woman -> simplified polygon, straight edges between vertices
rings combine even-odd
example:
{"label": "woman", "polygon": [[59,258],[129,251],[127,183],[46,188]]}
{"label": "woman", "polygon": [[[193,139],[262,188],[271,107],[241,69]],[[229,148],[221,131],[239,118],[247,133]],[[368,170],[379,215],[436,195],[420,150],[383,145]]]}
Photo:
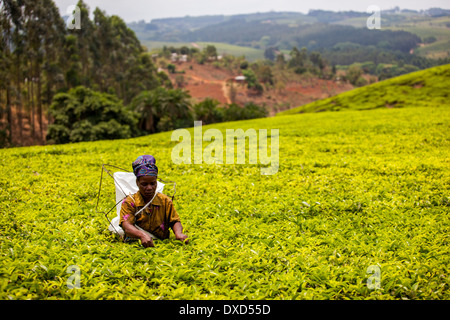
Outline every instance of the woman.
{"label": "woman", "polygon": [[170,228],[172,229],[176,238],[188,244],[188,238],[183,232],[183,228],[178,215],[170,198],[162,193],[156,193],[158,168],[154,157],[150,155],[144,155],[139,157],[132,163],[133,171],[136,177],[136,183],[139,189],[138,192],[125,198],[122,204],[120,212],[120,225],[127,236],[131,238],[140,239],[141,243],[144,247],[154,247],[153,238],[166,239],[170,236]]}

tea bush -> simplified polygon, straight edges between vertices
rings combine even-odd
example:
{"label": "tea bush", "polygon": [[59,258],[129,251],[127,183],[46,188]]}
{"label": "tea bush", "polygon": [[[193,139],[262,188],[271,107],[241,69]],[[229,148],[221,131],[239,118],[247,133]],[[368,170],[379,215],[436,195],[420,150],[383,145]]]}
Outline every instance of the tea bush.
{"label": "tea bush", "polygon": [[[260,175],[260,164],[217,164],[175,165],[171,159],[171,150],[178,143],[170,140],[171,132],[124,140],[87,142],[0,150],[0,299],[449,299],[450,226],[449,205],[450,112],[448,107],[428,107],[304,114],[208,125],[203,128],[231,129],[280,129],[280,168],[276,175]],[[95,210],[102,162],[131,169],[131,162],[142,153],[156,156],[161,178],[177,182],[175,205],[191,242],[185,246],[173,238],[155,241],[155,248],[144,249],[139,242],[124,244],[107,231],[108,221]],[[114,187],[112,179],[104,177],[99,209],[106,211],[114,205]],[[381,269],[379,290],[368,287],[370,265]],[[80,289],[66,286],[72,275],[71,265],[80,269]],[[172,194],[169,183],[164,192]]]}
{"label": "tea bush", "polygon": [[359,88],[354,89],[329,98],[317,101],[278,113],[278,115],[284,115],[311,112],[335,111],[346,110],[363,110],[381,108],[399,108],[420,106],[424,107],[428,106],[449,105],[450,69],[450,64],[447,64],[407,74]]}

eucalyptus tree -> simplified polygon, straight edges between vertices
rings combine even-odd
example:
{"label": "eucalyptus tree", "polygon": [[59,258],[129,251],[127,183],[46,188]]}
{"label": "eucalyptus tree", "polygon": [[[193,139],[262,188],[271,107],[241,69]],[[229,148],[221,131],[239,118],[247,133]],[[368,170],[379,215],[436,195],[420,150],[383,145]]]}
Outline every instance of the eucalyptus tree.
{"label": "eucalyptus tree", "polygon": [[22,0],[21,12],[23,21],[24,43],[23,47],[26,53],[23,62],[26,73],[27,82],[30,81],[31,93],[31,109],[32,121],[34,121],[34,110],[35,106],[39,124],[39,137],[45,142],[43,120],[44,108],[48,108],[55,90],[54,86],[57,79],[57,74],[61,72],[61,68],[58,66],[61,62],[61,55],[60,51],[63,45],[65,30],[64,23],[54,2],[50,0]]}
{"label": "eucalyptus tree", "polygon": [[[0,24],[1,28],[0,37],[0,90],[4,92],[4,110],[0,106],[0,114],[5,113],[7,118],[6,121],[6,130],[4,130],[2,136],[7,138],[8,143],[11,145],[13,141],[13,135],[12,131],[13,123],[12,103],[20,105],[17,110],[19,115],[18,127],[19,137],[21,134],[22,121],[21,116],[21,98],[20,89],[22,66],[21,59],[24,53],[23,34],[23,21],[22,12],[26,1],[1,0],[0,5]],[[6,142],[0,142],[3,146]]]}
{"label": "eucalyptus tree", "polygon": [[102,93],[116,94],[125,108],[140,92],[152,90],[162,85],[167,86],[171,85],[170,80],[162,74],[158,74],[149,54],[141,45],[135,34],[119,16],[108,16],[101,9],[95,8],[93,21],[89,16],[89,7],[81,0],[77,4],[81,28],[67,28],[53,0],[0,0],[0,117],[4,119],[0,134],[6,142],[1,142],[2,146],[13,141],[12,129],[15,122],[13,118],[13,105],[17,106],[18,122],[17,128],[20,136],[23,122],[21,116],[25,107],[29,117],[31,136],[39,138],[44,143],[44,116],[56,93],[68,91],[81,85]]}

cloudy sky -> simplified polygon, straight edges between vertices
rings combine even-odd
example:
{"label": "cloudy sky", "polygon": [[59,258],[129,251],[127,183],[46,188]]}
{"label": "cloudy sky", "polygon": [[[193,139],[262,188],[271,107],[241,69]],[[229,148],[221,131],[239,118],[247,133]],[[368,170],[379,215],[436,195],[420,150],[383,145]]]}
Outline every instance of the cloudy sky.
{"label": "cloudy sky", "polygon": [[[350,10],[364,12],[371,5],[375,5],[384,10],[394,8],[396,5],[402,9],[411,9],[416,10],[427,9],[435,7],[450,9],[450,0],[430,0],[426,1],[422,0],[316,0],[312,1],[292,0],[174,0],[83,0],[90,7],[91,12],[97,7],[105,11],[109,15],[118,15],[126,22],[144,20],[148,22],[153,19],[158,18],[193,16],[222,14],[227,15],[243,13],[249,13],[275,11],[292,11],[306,13],[311,9],[319,9],[335,11],[346,11]],[[79,0],[53,0],[60,9],[62,15],[65,15],[68,7],[77,3]]]}

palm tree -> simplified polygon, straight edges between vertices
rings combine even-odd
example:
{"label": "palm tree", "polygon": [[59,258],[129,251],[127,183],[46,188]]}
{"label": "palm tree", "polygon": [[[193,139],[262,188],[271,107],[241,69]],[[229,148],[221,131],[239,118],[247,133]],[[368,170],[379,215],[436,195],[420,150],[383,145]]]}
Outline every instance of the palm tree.
{"label": "palm tree", "polygon": [[191,97],[187,91],[179,89],[167,89],[167,103],[165,106],[165,112],[170,115],[173,120],[182,119],[187,119],[191,120],[191,111],[190,113],[191,104],[189,100]]}
{"label": "palm tree", "polygon": [[157,122],[155,118],[159,117],[161,107],[156,94],[152,91],[142,91],[139,95],[135,97],[131,103],[132,109],[140,115],[139,128],[148,132],[152,133],[156,132],[156,128]]}
{"label": "palm tree", "polygon": [[140,114],[140,128],[153,133],[162,130],[168,130],[191,124],[192,120],[190,97],[187,91],[179,89],[167,89],[163,87],[159,87],[153,90],[141,92],[132,102],[131,105],[134,110]]}
{"label": "palm tree", "polygon": [[171,130],[182,127],[192,126],[192,122],[193,120],[191,108],[190,97],[189,93],[187,91],[180,89],[169,89],[159,88],[155,90],[162,92],[162,99],[164,102],[162,106],[162,115],[160,124],[159,129],[163,131],[167,130]]}
{"label": "palm tree", "polygon": [[218,108],[220,103],[216,100],[208,98],[200,102],[194,106],[195,118],[203,122],[204,125],[214,123],[221,122],[223,118],[222,114]]}

